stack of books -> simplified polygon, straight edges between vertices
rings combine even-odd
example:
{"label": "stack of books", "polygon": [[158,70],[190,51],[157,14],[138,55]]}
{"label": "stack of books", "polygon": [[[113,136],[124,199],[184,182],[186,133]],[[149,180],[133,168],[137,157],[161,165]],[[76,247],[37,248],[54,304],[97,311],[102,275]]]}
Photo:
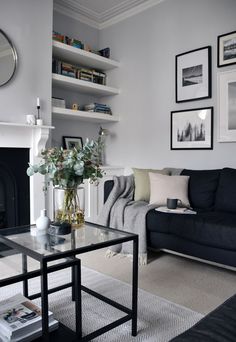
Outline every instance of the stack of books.
{"label": "stack of books", "polygon": [[111,116],[112,112],[111,109],[108,105],[99,103],[90,103],[92,104],[88,104],[84,106],[84,110],[86,111],[93,112],[97,112],[101,113],[110,114]]}
{"label": "stack of books", "polygon": [[[17,294],[1,302],[0,303],[0,341],[3,342],[9,342],[7,341],[15,342],[19,341],[24,342],[31,341],[41,336],[42,334],[42,322],[41,309],[28,299],[21,294]],[[58,328],[58,322],[53,317],[53,313],[49,311],[49,326],[50,332]]]}
{"label": "stack of books", "polygon": [[61,98],[52,97],[52,106],[55,107],[65,108],[66,106],[65,99]]}
{"label": "stack of books", "polygon": [[83,68],[80,68],[72,64],[60,61],[61,60],[53,59],[52,62],[52,72],[58,74],[62,74],[62,75],[80,79],[82,80],[91,82],[103,85],[106,85],[106,74],[103,72],[95,70]]}
{"label": "stack of books", "polygon": [[93,82],[93,72],[92,70],[83,68],[84,69],[78,69],[77,74],[77,78],[78,78],[85,81]]}
{"label": "stack of books", "polygon": [[76,78],[76,74],[77,70],[76,67],[69,63],[62,62],[61,65],[61,73],[62,75],[71,77]]}

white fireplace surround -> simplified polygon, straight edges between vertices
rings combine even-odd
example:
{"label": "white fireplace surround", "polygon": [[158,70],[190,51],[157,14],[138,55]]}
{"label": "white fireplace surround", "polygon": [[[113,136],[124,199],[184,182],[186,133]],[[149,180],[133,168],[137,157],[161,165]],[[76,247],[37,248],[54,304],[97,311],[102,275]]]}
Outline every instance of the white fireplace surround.
{"label": "white fireplace surround", "polygon": [[[44,149],[48,140],[50,132],[54,127],[50,126],[39,126],[33,125],[33,126],[22,124],[14,123],[0,122],[0,147],[9,148],[29,148],[29,164],[37,164],[40,160],[40,153],[42,149]],[[35,221],[38,216],[39,218],[40,210],[47,207],[46,203],[46,199],[43,191],[42,190],[44,183],[44,176],[37,174],[30,178],[30,220],[31,224],[36,222]]]}

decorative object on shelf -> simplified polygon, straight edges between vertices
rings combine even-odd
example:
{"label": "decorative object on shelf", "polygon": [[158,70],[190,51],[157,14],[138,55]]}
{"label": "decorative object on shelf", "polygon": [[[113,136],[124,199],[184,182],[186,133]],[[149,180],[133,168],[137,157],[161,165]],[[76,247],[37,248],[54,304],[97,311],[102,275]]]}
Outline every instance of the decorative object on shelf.
{"label": "decorative object on shelf", "polygon": [[219,121],[218,119],[219,124],[218,139],[221,142],[229,142],[236,141],[236,114],[235,110],[236,106],[236,70],[230,70],[229,71],[223,72],[218,74],[217,84],[218,98],[219,103],[218,105]]}
{"label": "decorative object on shelf", "polygon": [[3,57],[4,58],[0,58],[0,71],[1,69],[0,78],[0,86],[2,86],[8,83],[13,77],[16,70],[17,62],[17,54],[15,48],[10,40],[4,31],[0,30],[0,45],[1,57]]}
{"label": "decorative object on shelf", "polygon": [[79,110],[79,104],[75,103],[72,104],[72,109],[75,110]]}
{"label": "decorative object on shelf", "polygon": [[26,123],[29,125],[35,125],[36,121],[35,116],[30,114],[31,115],[26,115]]}
{"label": "decorative object on shelf", "polygon": [[64,150],[61,148],[50,148],[41,152],[42,160],[39,164],[29,166],[27,170],[28,177],[38,173],[48,176],[48,181],[52,183],[55,188],[64,189],[63,196],[60,202],[64,204],[64,210],[59,217],[59,211],[54,219],[57,222],[61,223],[66,222],[71,224],[76,227],[80,226],[84,219],[84,213],[79,206],[79,202],[74,203],[74,198],[79,194],[77,188],[83,183],[84,179],[89,179],[91,183],[97,183],[98,179],[102,177],[102,171],[99,166],[98,162],[98,150],[99,142],[97,142],[86,140],[86,142],[82,148],[76,148]]}
{"label": "decorative object on shelf", "polygon": [[47,230],[50,224],[50,220],[47,216],[47,211],[46,209],[42,209],[41,212],[40,216],[36,219],[36,224],[37,230],[43,233],[45,233]]}
{"label": "decorative object on shelf", "polygon": [[100,126],[99,132],[98,143],[99,141],[98,148],[98,161],[99,165],[105,165],[105,146],[106,138],[110,133],[108,129],[105,129]]}
{"label": "decorative object on shelf", "polygon": [[213,149],[213,107],[203,108],[189,109],[178,111],[171,111],[171,150],[204,149]]}
{"label": "decorative object on shelf", "polygon": [[106,58],[110,58],[110,48],[108,47],[103,49],[102,49],[98,51],[100,55]]}
{"label": "decorative object on shelf", "polygon": [[79,150],[83,148],[83,142],[82,137],[75,137],[67,136],[63,136],[63,148],[68,149],[73,149],[75,148]]}
{"label": "decorative object on shelf", "polygon": [[205,47],[201,48],[180,54],[175,57],[176,73],[176,103],[209,98],[211,97],[211,49],[210,45]]}
{"label": "decorative object on shelf", "polygon": [[[85,199],[84,188],[75,186],[70,188],[66,188],[54,187],[53,198],[54,223],[54,225],[57,225],[59,231],[65,231],[64,235],[68,233],[65,232],[68,231],[69,227],[64,227],[65,222],[77,227],[83,226],[84,222]],[[60,227],[60,223],[63,225]]]}
{"label": "decorative object on shelf", "polygon": [[223,67],[229,65],[236,64],[236,31],[234,31],[229,33],[218,36],[217,43],[217,66],[219,67]]}

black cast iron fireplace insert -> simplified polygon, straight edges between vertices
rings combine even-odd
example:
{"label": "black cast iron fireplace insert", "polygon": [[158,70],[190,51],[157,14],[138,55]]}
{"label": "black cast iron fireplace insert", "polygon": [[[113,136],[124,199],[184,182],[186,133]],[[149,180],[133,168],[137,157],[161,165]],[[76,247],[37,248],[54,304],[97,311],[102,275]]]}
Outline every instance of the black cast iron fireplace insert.
{"label": "black cast iron fireplace insert", "polygon": [[[10,227],[26,225],[30,224],[30,201],[29,182],[29,178],[26,173],[26,170],[28,166],[29,158],[29,149],[25,148],[0,148],[0,229]],[[0,240],[0,257],[3,251],[9,250],[9,247],[5,246]]]}

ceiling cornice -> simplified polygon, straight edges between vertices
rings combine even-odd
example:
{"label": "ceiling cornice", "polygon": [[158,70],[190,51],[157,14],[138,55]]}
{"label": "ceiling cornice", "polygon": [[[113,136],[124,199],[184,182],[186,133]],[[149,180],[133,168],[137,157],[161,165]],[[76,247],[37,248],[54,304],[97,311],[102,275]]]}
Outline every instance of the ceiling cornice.
{"label": "ceiling cornice", "polygon": [[54,0],[54,10],[62,14],[66,15],[82,22],[88,25],[97,29],[102,29],[110,26],[132,16],[141,12],[149,8],[158,4],[165,0],[127,0],[122,2],[118,5],[108,10],[101,13],[98,13],[79,4],[74,0]]}

